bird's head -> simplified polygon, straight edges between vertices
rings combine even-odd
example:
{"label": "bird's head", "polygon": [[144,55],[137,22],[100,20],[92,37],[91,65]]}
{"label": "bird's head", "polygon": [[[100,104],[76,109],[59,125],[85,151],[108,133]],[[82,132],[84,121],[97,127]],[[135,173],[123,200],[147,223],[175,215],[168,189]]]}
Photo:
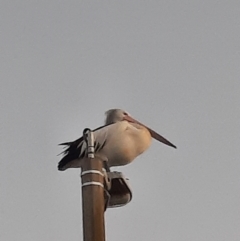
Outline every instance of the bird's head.
{"label": "bird's head", "polygon": [[121,109],[111,109],[105,112],[106,116],[105,124],[108,125],[108,124],[112,124],[117,122],[122,121],[125,119],[125,116],[129,116],[129,114],[125,111]]}
{"label": "bird's head", "polygon": [[111,109],[105,112],[106,116],[105,124],[107,125],[122,121],[126,121],[140,125],[146,128],[150,133],[153,138],[163,143],[172,147],[176,148],[177,147],[162,136],[150,128],[133,118],[125,111],[120,109]]}

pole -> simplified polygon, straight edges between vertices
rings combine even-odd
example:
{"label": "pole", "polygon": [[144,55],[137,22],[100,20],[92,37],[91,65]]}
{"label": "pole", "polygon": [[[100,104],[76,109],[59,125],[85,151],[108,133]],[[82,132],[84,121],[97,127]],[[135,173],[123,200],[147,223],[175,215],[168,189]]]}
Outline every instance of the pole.
{"label": "pole", "polygon": [[83,233],[84,241],[105,241],[105,235],[104,212],[104,208],[105,204],[104,197],[104,177],[102,169],[103,165],[101,160],[94,157],[94,145],[93,134],[89,129],[84,131],[87,140],[88,152],[88,156],[83,160],[82,167],[82,172],[81,176],[82,180],[82,202],[83,224]]}

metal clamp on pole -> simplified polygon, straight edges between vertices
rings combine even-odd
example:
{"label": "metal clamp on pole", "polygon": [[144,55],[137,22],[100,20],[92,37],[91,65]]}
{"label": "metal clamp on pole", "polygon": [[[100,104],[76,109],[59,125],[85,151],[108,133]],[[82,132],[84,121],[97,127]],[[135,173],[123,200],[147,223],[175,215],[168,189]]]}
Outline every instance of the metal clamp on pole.
{"label": "metal clamp on pole", "polygon": [[[85,128],[83,132],[83,137],[85,141],[87,146],[86,150],[86,154],[87,158],[93,159],[95,158],[94,151],[95,153],[94,142],[94,136],[92,130],[88,128]],[[103,176],[104,176],[100,171],[96,170],[87,170],[82,172],[81,175],[82,176],[89,174],[97,174]],[[89,181],[82,184],[82,187],[87,186],[95,185],[99,186],[104,187],[102,183],[93,181]]]}
{"label": "metal clamp on pole", "polygon": [[94,156],[94,136],[92,131],[88,128],[87,128],[85,129],[84,129],[83,133],[83,137],[86,143],[87,147],[87,149],[86,154],[88,158],[92,158],[93,160]]}

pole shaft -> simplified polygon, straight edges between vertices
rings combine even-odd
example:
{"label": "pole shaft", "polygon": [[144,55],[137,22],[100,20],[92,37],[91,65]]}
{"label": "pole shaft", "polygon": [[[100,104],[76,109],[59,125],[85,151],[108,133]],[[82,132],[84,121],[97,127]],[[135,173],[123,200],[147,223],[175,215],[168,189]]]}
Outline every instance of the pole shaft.
{"label": "pole shaft", "polygon": [[[96,183],[104,184],[103,176],[97,173],[88,173],[82,176],[82,184],[89,183],[85,186],[82,186],[82,200],[83,222],[83,231],[84,241],[105,241],[105,235],[104,214],[104,205],[105,207],[104,198],[104,189],[101,185],[96,185]],[[96,170],[102,172],[102,161],[96,158],[92,159],[91,158],[87,159],[87,158],[83,160],[82,168],[82,172],[92,170]],[[94,184],[88,184],[92,182]]]}

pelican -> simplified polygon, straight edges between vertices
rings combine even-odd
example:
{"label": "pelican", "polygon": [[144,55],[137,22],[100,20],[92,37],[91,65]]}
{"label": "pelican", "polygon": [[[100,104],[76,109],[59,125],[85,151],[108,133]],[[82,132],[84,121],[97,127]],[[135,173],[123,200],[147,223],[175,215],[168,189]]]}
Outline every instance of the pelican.
{"label": "pelican", "polygon": [[[156,132],[133,118],[126,112],[120,109],[110,109],[105,113],[106,115],[105,125],[93,130],[95,151],[95,156],[107,162],[107,167],[128,165],[130,163],[138,156],[148,149],[151,143],[152,138],[153,138],[169,146],[176,148],[173,144]],[[58,170],[63,171],[69,168],[80,168],[83,159],[86,155],[86,144],[82,136],[75,141],[58,144],[63,145],[67,148],[63,152],[64,155],[58,164]]]}

